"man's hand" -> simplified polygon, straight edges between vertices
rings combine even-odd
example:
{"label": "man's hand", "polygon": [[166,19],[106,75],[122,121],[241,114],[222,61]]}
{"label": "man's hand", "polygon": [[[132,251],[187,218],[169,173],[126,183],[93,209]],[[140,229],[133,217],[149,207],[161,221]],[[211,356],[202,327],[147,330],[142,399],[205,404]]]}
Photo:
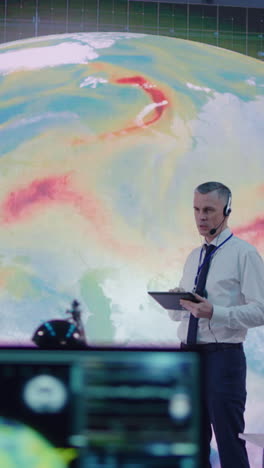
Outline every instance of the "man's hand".
{"label": "man's hand", "polygon": [[185,292],[185,289],[184,289],[180,287],[176,287],[174,288],[169,290],[169,292],[173,292],[177,293],[181,292]]}
{"label": "man's hand", "polygon": [[197,294],[194,294],[198,301],[200,302],[196,303],[191,301],[180,299],[180,304],[187,310],[192,313],[193,316],[197,318],[206,318],[210,320],[212,318],[213,312],[213,305],[206,299],[202,297]]}

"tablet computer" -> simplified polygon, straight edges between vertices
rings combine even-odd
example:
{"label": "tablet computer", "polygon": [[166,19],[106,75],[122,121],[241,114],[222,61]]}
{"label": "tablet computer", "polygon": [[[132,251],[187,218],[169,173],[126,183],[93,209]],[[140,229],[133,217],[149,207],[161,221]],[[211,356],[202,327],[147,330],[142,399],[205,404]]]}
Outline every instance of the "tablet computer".
{"label": "tablet computer", "polygon": [[200,302],[196,298],[193,293],[189,292],[162,292],[148,291],[148,294],[154,298],[161,306],[168,310],[185,310],[181,304],[180,305],[180,300],[183,299],[188,300],[194,302]]}

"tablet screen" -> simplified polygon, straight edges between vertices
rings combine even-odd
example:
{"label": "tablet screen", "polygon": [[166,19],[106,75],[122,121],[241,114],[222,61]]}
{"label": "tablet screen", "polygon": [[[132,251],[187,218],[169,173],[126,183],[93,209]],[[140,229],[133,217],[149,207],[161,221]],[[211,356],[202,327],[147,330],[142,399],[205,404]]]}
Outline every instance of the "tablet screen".
{"label": "tablet screen", "polygon": [[193,293],[189,292],[156,292],[152,291],[147,293],[152,296],[161,306],[168,310],[185,310],[181,304],[180,305],[180,300],[183,299],[188,300],[194,302],[199,302],[195,297]]}

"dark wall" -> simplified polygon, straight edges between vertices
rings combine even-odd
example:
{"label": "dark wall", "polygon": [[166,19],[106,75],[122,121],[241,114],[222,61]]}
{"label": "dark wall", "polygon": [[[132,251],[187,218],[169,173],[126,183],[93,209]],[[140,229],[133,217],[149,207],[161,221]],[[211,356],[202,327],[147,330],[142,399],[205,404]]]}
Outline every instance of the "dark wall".
{"label": "dark wall", "polygon": [[[192,4],[206,4],[224,6],[250,7],[257,8],[264,8],[264,0],[188,0],[190,1],[182,0],[159,0],[160,3],[164,3],[187,4],[187,3]],[[142,0],[145,2],[152,2],[156,0],[154,0]],[[143,1],[141,0],[130,0],[130,2],[137,1]]]}

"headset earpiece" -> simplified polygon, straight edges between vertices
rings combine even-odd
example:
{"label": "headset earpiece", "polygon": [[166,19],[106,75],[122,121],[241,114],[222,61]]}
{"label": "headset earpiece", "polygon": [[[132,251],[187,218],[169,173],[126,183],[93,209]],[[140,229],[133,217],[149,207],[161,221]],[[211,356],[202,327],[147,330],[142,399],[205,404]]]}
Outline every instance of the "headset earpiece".
{"label": "headset earpiece", "polygon": [[232,209],[231,210],[232,196],[230,192],[228,198],[227,203],[224,208],[223,213],[224,217],[230,216],[228,215],[231,213]]}

